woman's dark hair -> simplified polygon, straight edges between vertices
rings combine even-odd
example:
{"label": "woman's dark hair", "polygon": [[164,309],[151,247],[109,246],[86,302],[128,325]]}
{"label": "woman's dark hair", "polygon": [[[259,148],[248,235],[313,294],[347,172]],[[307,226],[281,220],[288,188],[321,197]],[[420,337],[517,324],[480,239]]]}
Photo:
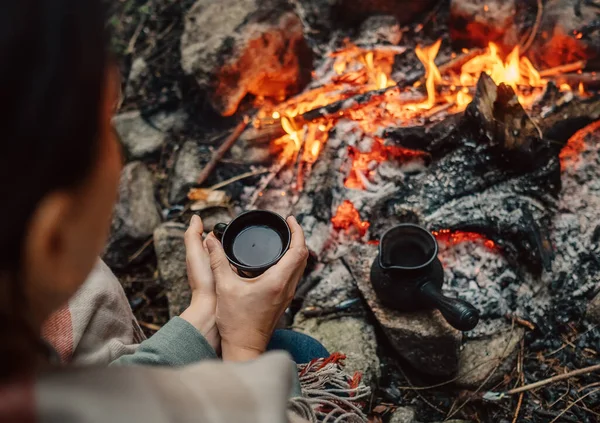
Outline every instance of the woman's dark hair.
{"label": "woman's dark hair", "polygon": [[19,336],[26,328],[21,317],[26,311],[23,295],[23,287],[18,282],[22,261],[23,243],[28,223],[40,200],[47,194],[55,190],[76,186],[90,173],[97,155],[101,107],[107,63],[107,37],[103,0],[0,0],[0,101],[3,105],[0,116],[0,285],[2,298],[0,302],[0,377],[4,377],[20,363],[27,363],[27,357],[20,348],[24,342]]}

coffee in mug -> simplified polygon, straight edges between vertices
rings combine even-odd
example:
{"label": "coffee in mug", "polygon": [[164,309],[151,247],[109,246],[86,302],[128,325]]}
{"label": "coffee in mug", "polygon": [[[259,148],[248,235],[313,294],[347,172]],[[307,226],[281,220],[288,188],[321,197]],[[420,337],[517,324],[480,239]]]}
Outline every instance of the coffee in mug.
{"label": "coffee in mug", "polygon": [[221,241],[228,260],[238,270],[239,274],[248,277],[255,277],[263,273],[278,262],[288,250],[291,242],[291,231],[284,218],[275,213],[264,210],[256,210],[243,213],[228,224],[220,223],[215,226],[214,232],[216,237]]}

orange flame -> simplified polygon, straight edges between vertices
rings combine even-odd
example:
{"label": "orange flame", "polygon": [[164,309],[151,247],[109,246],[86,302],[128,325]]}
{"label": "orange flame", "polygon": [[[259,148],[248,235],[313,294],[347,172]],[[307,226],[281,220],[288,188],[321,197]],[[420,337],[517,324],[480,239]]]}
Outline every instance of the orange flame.
{"label": "orange flame", "polygon": [[[368,50],[349,43],[342,49],[331,54],[333,72],[324,73],[327,83],[277,105],[264,104],[253,124],[259,128],[262,124],[281,124],[286,134],[273,142],[281,151],[281,161],[285,163],[295,162],[300,154],[298,168],[309,172],[328,140],[330,131],[338,119],[343,118],[356,122],[364,133],[371,136],[380,128],[429,116],[444,110],[454,113],[464,110],[472,100],[473,92],[481,74],[485,71],[497,84],[504,83],[514,88],[520,102],[526,107],[532,103],[535,97],[547,83],[527,57],[521,56],[518,45],[503,60],[497,46],[490,42],[487,50],[463,64],[459,72],[447,71],[443,76],[434,62],[441,48],[441,39],[428,46],[419,46],[414,50],[425,69],[424,84],[420,81],[413,86],[403,90],[389,90],[367,102],[351,105],[338,113],[316,121],[306,122],[300,117],[306,112],[358,94],[395,85],[390,76],[398,47],[381,47]],[[363,152],[351,147],[349,156],[352,161],[351,171],[345,183],[347,188],[364,188],[377,164],[395,156],[378,139],[370,152]],[[560,90],[572,90],[568,85],[563,85]],[[402,158],[415,157],[404,154]],[[423,90],[427,95],[425,100]]]}
{"label": "orange flame", "polygon": [[345,187],[353,189],[365,189],[364,179],[369,179],[376,166],[380,163],[392,159],[403,161],[411,160],[417,157],[424,157],[425,153],[418,151],[391,146],[386,146],[383,139],[376,137],[375,138],[370,152],[360,152],[357,148],[352,146],[348,148],[349,156],[352,161],[352,167],[349,175],[345,182]]}
{"label": "orange flame", "polygon": [[338,208],[336,213],[332,220],[333,227],[337,230],[348,230],[353,227],[357,230],[360,236],[364,236],[369,228],[370,223],[366,221],[362,221],[358,212],[351,201],[345,200]]}
{"label": "orange flame", "polygon": [[425,68],[426,87],[428,98],[424,106],[425,109],[430,109],[436,104],[436,85],[443,81],[439,70],[434,61],[438,54],[441,43],[441,38],[437,42],[430,46],[422,48],[418,45],[415,49],[415,53]]}

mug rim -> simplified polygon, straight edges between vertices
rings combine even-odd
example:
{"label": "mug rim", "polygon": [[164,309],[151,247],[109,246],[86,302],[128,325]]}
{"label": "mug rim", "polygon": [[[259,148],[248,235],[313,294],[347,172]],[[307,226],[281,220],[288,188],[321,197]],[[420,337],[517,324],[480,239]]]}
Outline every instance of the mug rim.
{"label": "mug rim", "polygon": [[[378,258],[380,267],[383,269],[414,270],[419,270],[425,268],[437,259],[439,248],[437,241],[435,237],[429,230],[422,226],[417,224],[409,223],[403,223],[395,226],[389,229],[382,235],[378,249],[379,251]],[[383,255],[382,251],[383,245],[383,239],[387,236],[393,231],[399,228],[405,228],[408,227],[419,229],[422,232],[427,234],[431,239],[433,241],[434,249],[432,256],[428,261],[423,264],[416,266],[402,266],[396,265],[392,266],[388,266],[383,263]]]}
{"label": "mug rim", "polygon": [[228,231],[232,223],[236,220],[250,214],[269,214],[283,222],[287,230],[288,236],[287,242],[282,249],[282,251],[275,259],[270,262],[260,266],[247,266],[233,259],[227,252],[228,251],[224,249],[225,254],[229,262],[235,266],[239,270],[246,272],[255,272],[270,268],[271,267],[281,260],[282,257],[286,254],[290,247],[291,243],[291,230],[285,218],[278,214],[269,210],[250,210],[241,213],[228,223],[223,233],[222,243],[225,239]]}

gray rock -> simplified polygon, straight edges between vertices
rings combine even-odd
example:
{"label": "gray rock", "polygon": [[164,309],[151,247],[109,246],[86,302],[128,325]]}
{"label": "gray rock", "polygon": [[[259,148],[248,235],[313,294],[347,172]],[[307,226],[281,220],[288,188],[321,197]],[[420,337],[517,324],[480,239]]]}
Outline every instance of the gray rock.
{"label": "gray rock", "polygon": [[125,93],[128,98],[133,97],[137,95],[142,83],[142,80],[147,77],[148,71],[148,67],[146,61],[141,57],[137,57],[132,63],[127,84]]}
{"label": "gray rock", "polygon": [[[497,384],[505,375],[513,369],[515,364],[519,345],[524,336],[525,332],[523,328],[516,327],[512,330],[508,330],[493,336],[472,340],[468,340],[465,344],[460,354],[458,377],[456,384],[462,387],[473,389],[480,387],[486,380],[489,376],[489,380],[485,383],[484,388],[488,388]],[[493,371],[494,374],[490,376]]]}
{"label": "gray rock", "polygon": [[343,24],[353,26],[358,25],[367,18],[374,15],[394,15],[398,21],[402,25],[413,22],[414,18],[430,9],[436,4],[436,0],[421,0],[417,1],[411,0],[338,0],[334,6],[334,10],[332,16]]}
{"label": "gray rock", "polygon": [[194,184],[203,168],[201,156],[198,146],[194,141],[186,141],[180,149],[175,162],[173,174],[170,179],[169,200],[172,205],[185,199],[191,185]]}
{"label": "gray rock", "polygon": [[294,328],[313,337],[318,340],[327,348],[330,353],[340,352],[346,355],[346,370],[351,373],[358,371],[362,373],[365,384],[369,385],[375,382],[380,375],[379,360],[377,353],[377,343],[374,328],[364,318],[348,316],[342,317],[334,317],[330,319],[318,318],[304,319],[299,313],[294,323]]}
{"label": "gray rock", "polygon": [[[578,9],[573,0],[550,0],[545,3],[540,28],[538,34],[547,33],[547,37],[537,35],[527,55],[538,67],[551,67],[599,56],[600,52],[600,32],[588,29],[597,25],[598,9],[594,2],[580,1]],[[578,35],[583,32],[582,36]]]}
{"label": "gray rock", "polygon": [[140,111],[133,111],[118,115],[113,120],[115,127],[128,154],[131,158],[140,159],[150,156],[156,153],[161,149],[166,138],[166,134],[155,128],[146,122],[141,116]]}
{"label": "gray rock", "polygon": [[161,222],[161,216],[155,201],[153,178],[151,173],[142,162],[132,162],[124,167],[121,176],[119,191],[119,199],[114,210],[110,235],[106,252],[104,257],[106,262],[112,267],[120,268],[127,264],[129,256],[135,252],[152,234],[154,230]]}
{"label": "gray rock", "polygon": [[154,233],[154,246],[158,262],[158,269],[161,280],[167,290],[167,297],[169,304],[169,312],[171,318],[179,315],[189,306],[191,298],[191,293],[187,278],[186,259],[186,252],[184,242],[184,235],[187,228],[184,224],[169,222],[158,227]]}
{"label": "gray rock", "polygon": [[[537,34],[530,48],[527,52],[527,56],[538,68],[549,68],[597,56],[600,52],[600,34],[596,31],[588,31],[597,19],[597,8],[592,2],[581,1],[576,8],[574,0],[549,0],[544,2],[543,12]],[[519,34],[529,34],[538,8],[527,2],[512,0],[451,0],[449,25],[452,42],[458,46],[475,47],[486,47],[490,41],[495,42],[507,55],[519,42]],[[527,18],[523,19],[526,13]]]}
{"label": "gray rock", "polygon": [[231,213],[228,209],[220,207],[213,207],[200,211],[200,216],[202,219],[204,227],[204,232],[208,233],[212,231],[217,223],[229,223],[232,219]]}
{"label": "gray rock", "polygon": [[282,98],[298,92],[309,81],[312,64],[311,53],[304,38],[303,27],[300,19],[295,13],[290,3],[285,0],[198,0],[188,12],[185,18],[185,27],[181,42],[181,64],[185,73],[194,76],[200,87],[205,90],[213,107],[224,116],[233,115],[246,94],[265,97]]}
{"label": "gray rock", "polygon": [[162,111],[155,114],[150,117],[149,120],[152,125],[159,130],[163,132],[177,132],[182,131],[184,127],[188,116],[184,110],[180,109],[181,110],[169,111]]}
{"label": "gray rock", "polygon": [[391,416],[389,423],[417,423],[416,418],[416,414],[415,410],[411,407],[399,407]]}
{"label": "gray rock", "polygon": [[357,44],[371,45],[386,44],[391,44],[396,45],[400,43],[402,36],[402,31],[397,19],[393,16],[379,15],[368,17],[361,25],[358,38],[356,41]]}
{"label": "gray rock", "polygon": [[401,356],[418,370],[428,374],[442,376],[451,376],[458,371],[459,353],[462,340],[462,333],[449,325],[437,310],[430,310],[408,313],[388,309],[379,302],[370,282],[370,267],[377,254],[377,248],[369,245],[356,244],[350,249],[349,253],[344,256],[344,260],[350,269],[359,289],[395,350]]}
{"label": "gray rock", "polygon": [[464,43],[468,45],[485,47],[490,41],[508,48],[517,44],[519,34],[515,19],[517,8],[517,0],[451,0],[450,7],[450,32],[453,42]]}
{"label": "gray rock", "polygon": [[600,291],[591,301],[588,305],[587,310],[587,316],[591,321],[592,323],[596,324],[600,324]]}

